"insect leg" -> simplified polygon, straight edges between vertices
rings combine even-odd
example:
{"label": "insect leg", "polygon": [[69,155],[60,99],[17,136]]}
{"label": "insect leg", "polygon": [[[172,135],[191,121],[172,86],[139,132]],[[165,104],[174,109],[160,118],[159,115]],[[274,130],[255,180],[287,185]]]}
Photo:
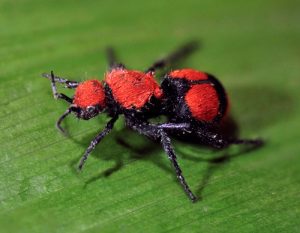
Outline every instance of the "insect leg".
{"label": "insect leg", "polygon": [[118,68],[120,69],[124,69],[126,67],[121,63],[117,63],[117,60],[115,51],[112,47],[108,47],[106,50],[107,62],[108,60],[109,68],[110,70]]}
{"label": "insect leg", "polygon": [[76,111],[76,108],[72,106],[68,108],[59,118],[56,123],[56,127],[59,131],[65,135],[66,135],[66,131],[61,127],[61,124],[66,117],[70,114],[71,114],[72,111]]}
{"label": "insect leg", "polygon": [[140,121],[142,120],[137,121],[137,120],[127,116],[126,118],[125,116],[126,125],[134,130],[135,130],[141,134],[147,136],[152,139],[155,140],[159,139],[160,136],[161,135],[153,133],[159,129],[172,130],[189,130],[190,128],[190,124],[188,123],[173,123],[153,124],[148,123],[150,122]]}
{"label": "insect leg", "polygon": [[231,144],[244,144],[248,145],[259,146],[263,145],[264,141],[260,139],[232,139],[234,140],[229,140],[228,143]]}
{"label": "insect leg", "polygon": [[95,148],[97,144],[99,144],[102,139],[111,131],[114,125],[114,124],[118,118],[118,116],[114,116],[107,124],[105,128],[92,140],[89,146],[86,150],[80,161],[78,168],[81,170],[82,169],[85,162],[92,151]]}
{"label": "insect leg", "polygon": [[156,70],[161,69],[174,63],[178,61],[179,60],[183,59],[193,52],[194,51],[199,47],[199,43],[196,41],[192,41],[190,42],[185,44],[180,47],[176,50],[171,53],[165,57],[154,62],[146,71],[147,72],[152,72]]}
{"label": "insect leg", "polygon": [[190,128],[190,124],[188,123],[165,123],[161,124],[158,124],[154,125],[150,124],[153,126],[161,129],[171,129],[169,130],[175,129],[179,129],[183,130],[184,129],[188,129]]}
{"label": "insect leg", "polygon": [[185,129],[189,127],[189,124],[185,123],[179,124],[174,123],[158,124],[156,125],[145,122],[146,123],[137,122],[136,123],[134,119],[126,119],[126,122],[128,126],[142,134],[152,139],[158,140],[159,138],[164,150],[172,164],[175,170],[178,179],[185,192],[194,203],[197,199],[195,195],[193,194],[185,180],[184,175],[183,177],[182,171],[177,161],[177,158],[171,144],[171,140],[167,134],[164,130],[165,129]]}
{"label": "insect leg", "polygon": [[261,146],[263,143],[264,142],[260,139],[230,139],[224,138],[221,134],[209,131],[210,130],[201,129],[197,129],[196,134],[206,143],[207,143],[215,148],[219,149],[227,147],[230,145],[235,144],[253,145],[255,147]]}
{"label": "insect leg", "polygon": [[170,138],[168,136],[163,130],[160,130],[161,140],[162,145],[164,150],[172,164],[174,168],[178,179],[185,192],[192,201],[195,202],[197,199],[195,195],[193,194],[185,180],[184,175],[183,177],[182,171],[177,161],[177,158],[175,153],[172,147]]}

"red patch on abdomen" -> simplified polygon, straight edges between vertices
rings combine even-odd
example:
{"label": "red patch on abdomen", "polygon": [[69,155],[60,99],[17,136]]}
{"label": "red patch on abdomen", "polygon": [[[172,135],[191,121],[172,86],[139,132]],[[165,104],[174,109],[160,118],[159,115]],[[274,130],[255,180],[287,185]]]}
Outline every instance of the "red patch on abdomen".
{"label": "red patch on abdomen", "polygon": [[139,109],[143,107],[153,96],[159,99],[162,97],[162,92],[158,84],[151,73],[144,73],[139,71],[122,69],[115,69],[110,72],[106,74],[105,80],[112,92],[113,96],[118,103],[123,107],[127,109],[135,108]]}
{"label": "red patch on abdomen", "polygon": [[176,70],[171,72],[169,75],[170,76],[173,78],[180,78],[188,80],[204,80],[208,79],[207,74],[203,72],[198,71],[193,69],[179,69],[181,70]]}
{"label": "red patch on abdomen", "polygon": [[204,121],[209,122],[211,121],[217,116],[219,108],[219,99],[216,91],[212,85],[208,84],[200,84],[196,85],[193,85],[186,94],[185,97],[186,104],[187,104],[193,117],[198,120],[200,121]]}
{"label": "red patch on abdomen", "polygon": [[86,108],[89,106],[94,106],[98,105],[99,106],[104,107],[105,103],[105,95],[103,86],[100,81],[96,80],[89,80],[79,84],[75,92],[74,99],[73,103],[77,105],[78,107],[82,108]]}

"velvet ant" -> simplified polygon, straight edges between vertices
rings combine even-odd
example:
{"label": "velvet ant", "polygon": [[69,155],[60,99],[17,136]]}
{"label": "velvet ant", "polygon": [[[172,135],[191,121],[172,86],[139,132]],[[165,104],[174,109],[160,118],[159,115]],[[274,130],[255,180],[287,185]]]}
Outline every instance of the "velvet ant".
{"label": "velvet ant", "polygon": [[[174,167],[177,177],[185,192],[192,201],[196,201],[196,197],[190,189],[184,177],[171,144],[170,134],[185,134],[194,135],[202,142],[216,148],[223,148],[233,144],[246,144],[257,145],[261,144],[262,140],[227,139],[215,131],[228,111],[228,98],[222,85],[213,75],[192,69],[181,69],[172,71],[165,75],[160,86],[156,81],[154,74],[156,70],[161,69],[177,61],[192,52],[197,46],[194,41],[183,46],[164,58],[157,61],[144,72],[126,69],[124,65],[116,62],[116,57],[112,48],[107,49],[107,56],[109,63],[109,70],[105,75],[104,81],[94,80],[89,80],[81,82],[72,81],[54,75],[53,71],[49,74],[45,73],[41,75],[50,80],[54,99],[62,99],[68,102],[70,106],[56,123],[57,128],[64,133],[61,123],[69,114],[74,113],[77,118],[88,120],[104,112],[111,118],[103,129],[90,143],[79,163],[79,169],[82,169],[85,162],[92,151],[96,146],[112,129],[119,116],[124,115],[126,125],[151,139],[160,142],[166,154]],[[57,92],[56,83],[64,84],[66,88],[76,89],[73,98]],[[150,119],[164,114],[169,120],[165,123],[150,123]]]}

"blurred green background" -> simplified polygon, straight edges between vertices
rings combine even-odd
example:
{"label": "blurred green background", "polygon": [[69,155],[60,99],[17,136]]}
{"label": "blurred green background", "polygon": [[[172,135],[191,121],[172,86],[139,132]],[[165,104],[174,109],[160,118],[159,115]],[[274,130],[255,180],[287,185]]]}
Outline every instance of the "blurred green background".
{"label": "blurred green background", "polygon": [[[0,0],[0,213],[0,232],[186,232],[299,232],[300,222],[300,173],[299,143],[300,115],[299,101],[300,27],[300,2],[291,0],[279,1],[209,1],[136,1],[76,1]],[[77,80],[84,80],[94,76],[102,79],[107,67],[103,49],[108,45],[112,45],[117,49],[119,58],[131,68],[144,70],[155,59],[167,53],[186,41],[199,37],[203,43],[203,48],[188,59],[181,65],[207,71],[216,75],[225,86],[231,99],[231,112],[240,126],[241,136],[249,138],[263,137],[267,144],[262,148],[220,163],[196,161],[221,156],[226,152],[214,153],[207,149],[177,141],[174,144],[183,170],[188,182],[201,200],[194,205],[189,201],[178,184],[169,163],[160,146],[150,142],[143,137],[124,129],[124,123],[121,118],[114,130],[97,148],[89,159],[83,172],[76,172],[77,162],[92,138],[104,125],[107,119],[103,116],[86,122],[70,117],[65,124],[72,136],[66,139],[54,128],[54,122],[66,108],[66,103],[52,99],[49,82],[39,75],[53,69],[57,74]],[[120,138],[137,149],[131,149],[119,143]],[[149,148],[149,153],[142,153],[144,147]],[[231,148],[229,152],[234,152],[238,148]],[[63,90],[67,95],[72,92]]]}

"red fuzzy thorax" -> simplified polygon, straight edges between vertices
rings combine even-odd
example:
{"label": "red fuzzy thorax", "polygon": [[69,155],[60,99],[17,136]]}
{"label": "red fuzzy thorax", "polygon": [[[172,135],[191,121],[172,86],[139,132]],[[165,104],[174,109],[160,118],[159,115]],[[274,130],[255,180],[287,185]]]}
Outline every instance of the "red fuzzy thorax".
{"label": "red fuzzy thorax", "polygon": [[145,73],[139,71],[122,69],[114,69],[106,74],[105,81],[111,90],[114,98],[122,107],[126,109],[130,109],[134,108],[136,109],[140,109],[145,106],[145,104],[149,102],[152,97],[159,99],[162,97],[162,92],[158,84],[155,80],[153,75],[151,72]]}
{"label": "red fuzzy thorax", "polygon": [[172,71],[169,75],[173,78],[179,78],[189,80],[204,80],[208,79],[207,74],[203,72],[198,71],[193,69],[179,69],[181,70],[176,70]]}
{"label": "red fuzzy thorax", "polygon": [[105,105],[105,94],[103,86],[100,81],[96,80],[89,80],[79,84],[75,92],[74,99],[73,103],[79,107],[82,108],[86,108],[89,106],[95,106],[104,107]]}

